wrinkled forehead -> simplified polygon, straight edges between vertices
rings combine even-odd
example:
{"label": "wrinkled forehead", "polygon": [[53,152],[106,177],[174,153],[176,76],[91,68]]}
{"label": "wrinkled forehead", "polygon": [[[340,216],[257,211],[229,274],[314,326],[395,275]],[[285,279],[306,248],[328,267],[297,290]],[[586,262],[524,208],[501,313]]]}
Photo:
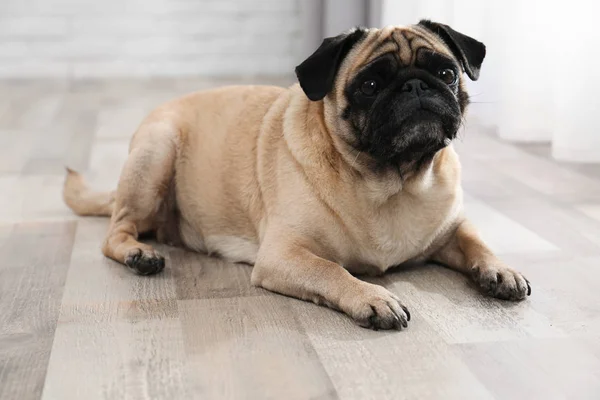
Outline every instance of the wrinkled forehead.
{"label": "wrinkled forehead", "polygon": [[350,80],[366,65],[385,54],[389,53],[393,54],[401,66],[410,66],[414,64],[420,49],[427,49],[454,59],[454,57],[445,44],[436,36],[426,29],[416,26],[400,27],[394,26],[390,26],[382,29],[376,29],[370,30],[366,38],[348,55],[347,60],[342,67],[339,75],[344,82],[339,82],[344,86]]}

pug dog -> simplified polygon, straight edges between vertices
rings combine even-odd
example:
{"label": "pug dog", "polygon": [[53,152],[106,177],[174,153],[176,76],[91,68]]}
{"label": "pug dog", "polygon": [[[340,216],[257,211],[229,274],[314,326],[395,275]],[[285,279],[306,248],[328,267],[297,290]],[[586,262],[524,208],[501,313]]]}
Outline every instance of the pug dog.
{"label": "pug dog", "polygon": [[102,249],[104,254],[143,276],[158,273],[164,268],[165,258],[150,245],[138,241],[140,234],[154,233],[158,241],[220,256],[231,261],[253,265],[251,284],[279,293],[333,308],[353,318],[360,326],[376,329],[401,329],[407,327],[411,315],[398,296],[383,287],[357,279],[359,274],[381,274],[390,268],[412,262],[435,262],[468,275],[487,295],[507,300],[522,300],[532,292],[525,276],[506,265],[486,246],[463,213],[459,160],[452,146],[469,102],[463,74],[476,81],[486,52],[485,45],[440,23],[424,20],[413,26],[376,29],[357,28],[324,40],[318,49],[295,69],[299,83],[287,88],[260,86],[232,86],[194,93],[159,107],[146,118],[132,138],[128,156],[115,193],[92,192],[77,172],[68,170],[63,199],[77,214],[111,216],[110,225]]}

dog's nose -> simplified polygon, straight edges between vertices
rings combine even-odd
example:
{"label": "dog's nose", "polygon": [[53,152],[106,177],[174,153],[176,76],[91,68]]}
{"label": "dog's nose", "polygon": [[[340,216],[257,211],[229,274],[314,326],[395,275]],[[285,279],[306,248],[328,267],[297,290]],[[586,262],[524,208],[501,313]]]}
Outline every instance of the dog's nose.
{"label": "dog's nose", "polygon": [[401,92],[407,92],[412,94],[416,96],[420,96],[424,93],[429,90],[429,86],[423,81],[419,79],[412,79],[407,81],[403,84],[401,88]]}

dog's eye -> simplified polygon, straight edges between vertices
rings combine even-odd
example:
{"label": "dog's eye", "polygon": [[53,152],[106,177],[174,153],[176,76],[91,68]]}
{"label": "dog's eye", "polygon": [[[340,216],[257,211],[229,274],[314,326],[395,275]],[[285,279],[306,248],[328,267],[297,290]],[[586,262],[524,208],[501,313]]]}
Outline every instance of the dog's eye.
{"label": "dog's eye", "polygon": [[377,91],[377,84],[375,80],[368,80],[363,83],[361,87],[361,91],[364,95],[369,96],[373,96]]}
{"label": "dog's eye", "polygon": [[447,68],[446,69],[442,69],[438,71],[438,75],[440,79],[444,82],[449,85],[451,85],[455,83],[457,78],[456,74],[453,69]]}

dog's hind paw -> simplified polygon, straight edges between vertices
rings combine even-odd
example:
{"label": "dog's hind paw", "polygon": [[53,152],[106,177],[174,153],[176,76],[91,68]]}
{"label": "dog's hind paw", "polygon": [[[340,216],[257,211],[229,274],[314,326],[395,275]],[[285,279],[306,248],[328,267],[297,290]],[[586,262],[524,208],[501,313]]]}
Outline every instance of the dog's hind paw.
{"label": "dog's hind paw", "polygon": [[125,259],[125,265],[137,274],[142,275],[151,275],[159,273],[164,269],[165,263],[164,257],[154,250],[144,250],[137,248],[130,251]]}

